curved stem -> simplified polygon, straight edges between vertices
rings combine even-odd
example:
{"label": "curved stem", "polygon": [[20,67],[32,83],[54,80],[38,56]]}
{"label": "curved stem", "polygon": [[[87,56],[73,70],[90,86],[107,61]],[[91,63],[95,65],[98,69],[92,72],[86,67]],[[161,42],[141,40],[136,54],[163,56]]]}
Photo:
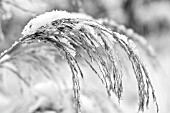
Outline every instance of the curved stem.
{"label": "curved stem", "polygon": [[11,47],[0,54],[0,59],[3,57],[7,54],[11,52],[21,44],[21,41],[15,41],[15,42]]}

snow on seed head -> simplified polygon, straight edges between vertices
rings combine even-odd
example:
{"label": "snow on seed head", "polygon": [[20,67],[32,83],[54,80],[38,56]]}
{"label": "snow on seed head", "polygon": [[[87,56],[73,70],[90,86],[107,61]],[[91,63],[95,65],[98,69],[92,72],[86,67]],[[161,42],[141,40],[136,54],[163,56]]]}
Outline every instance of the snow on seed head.
{"label": "snow on seed head", "polygon": [[49,24],[53,21],[58,19],[71,18],[75,19],[76,18],[87,19],[91,19],[93,18],[85,14],[77,13],[71,13],[64,11],[60,11],[54,10],[50,12],[47,12],[38,16],[37,16],[29,21],[29,22],[24,28],[22,32],[23,37],[24,36],[28,35],[33,34],[41,27]]}

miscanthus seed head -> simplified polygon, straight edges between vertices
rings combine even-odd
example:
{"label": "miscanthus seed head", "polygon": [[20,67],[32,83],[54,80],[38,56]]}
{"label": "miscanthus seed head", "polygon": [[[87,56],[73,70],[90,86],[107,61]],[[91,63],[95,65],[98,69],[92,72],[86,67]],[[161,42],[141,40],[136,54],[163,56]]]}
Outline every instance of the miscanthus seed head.
{"label": "miscanthus seed head", "polygon": [[[77,55],[85,60],[85,61],[89,66],[98,76],[105,85],[108,95],[111,95],[111,91],[117,96],[119,100],[121,99],[123,90],[122,79],[122,68],[120,60],[114,46],[115,42],[125,51],[132,65],[138,83],[139,101],[139,111],[144,111],[145,105],[148,106],[149,100],[149,89],[152,89],[153,98],[156,104],[158,111],[158,106],[156,100],[153,87],[150,80],[148,73],[144,65],[139,58],[138,51],[136,50],[136,46],[133,41],[135,39],[127,37],[128,35],[132,35],[134,31],[130,30],[128,33],[124,32],[127,29],[123,26],[118,27],[114,22],[111,23],[116,25],[110,25],[109,21],[106,25],[101,21],[103,20],[97,21],[91,17],[84,14],[78,13],[69,13],[65,11],[59,11],[55,10],[57,11],[48,12],[37,17],[33,19],[27,24],[22,32],[23,36],[20,41],[28,44],[36,40],[44,42],[48,42],[56,47],[60,51],[65,54],[62,54],[66,59],[72,73],[73,86],[74,96],[75,101],[76,113],[79,113],[81,109],[80,95],[79,74],[83,79],[83,74],[81,68],[78,63],[76,56]],[[85,50],[86,54],[77,52],[75,47],[77,46]],[[97,69],[92,65],[92,61],[97,64]],[[107,26],[111,26],[108,29]],[[85,57],[87,54],[88,58]]]}

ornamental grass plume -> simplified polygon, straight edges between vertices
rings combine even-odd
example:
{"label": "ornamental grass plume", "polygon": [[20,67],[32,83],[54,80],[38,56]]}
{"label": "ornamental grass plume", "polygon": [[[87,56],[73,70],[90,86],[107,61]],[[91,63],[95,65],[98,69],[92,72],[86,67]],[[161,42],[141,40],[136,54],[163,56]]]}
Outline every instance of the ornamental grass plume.
{"label": "ornamental grass plume", "polygon": [[[81,112],[80,89],[80,77],[82,78],[86,75],[84,75],[77,59],[78,56],[83,59],[96,74],[104,85],[109,96],[111,96],[112,93],[115,94],[119,101],[121,100],[123,91],[122,78],[122,74],[123,74],[122,70],[121,61],[118,54],[114,47],[115,44],[118,44],[127,55],[134,71],[138,85],[139,106],[138,111],[144,111],[145,107],[149,105],[150,89],[151,91],[153,100],[156,104],[157,110],[158,112],[158,107],[154,90],[151,81],[149,77],[148,72],[143,63],[139,58],[138,51],[135,44],[132,39],[127,37],[127,34],[121,34],[118,30],[116,31],[112,29],[107,28],[110,24],[105,26],[105,23],[101,23],[97,20],[96,20],[89,16],[84,14],[74,13],[69,13],[65,11],[51,11],[53,12],[48,12],[39,16],[31,20],[25,27],[22,33],[23,37],[20,38],[18,42],[17,42],[8,50],[2,53],[0,58],[2,58],[10,51],[16,46],[24,43],[28,44],[41,42],[52,45],[57,49],[61,56],[62,56],[66,59],[72,73],[72,78],[75,106],[76,113]],[[21,75],[18,75],[25,83],[29,85],[24,79]],[[82,52],[77,51],[76,48],[80,48]],[[53,76],[49,76],[49,79],[53,80]],[[46,66],[46,68],[50,70],[47,66],[41,63],[41,65]],[[33,58],[39,60],[35,55]],[[94,63],[98,66],[96,67],[92,64]],[[4,62],[2,59],[1,64]]]}

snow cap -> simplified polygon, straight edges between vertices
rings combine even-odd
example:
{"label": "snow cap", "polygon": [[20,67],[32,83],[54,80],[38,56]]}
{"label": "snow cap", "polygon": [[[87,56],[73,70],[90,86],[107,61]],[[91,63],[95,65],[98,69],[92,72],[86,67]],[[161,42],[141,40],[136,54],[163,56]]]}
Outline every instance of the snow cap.
{"label": "snow cap", "polygon": [[37,16],[29,21],[27,25],[24,28],[22,32],[23,37],[24,36],[28,35],[33,34],[41,27],[49,24],[53,21],[57,20],[58,19],[71,18],[75,19],[76,18],[88,19],[92,19],[93,18],[85,14],[79,13],[71,13],[64,11],[60,11],[54,10],[50,12],[47,12],[38,16]]}

